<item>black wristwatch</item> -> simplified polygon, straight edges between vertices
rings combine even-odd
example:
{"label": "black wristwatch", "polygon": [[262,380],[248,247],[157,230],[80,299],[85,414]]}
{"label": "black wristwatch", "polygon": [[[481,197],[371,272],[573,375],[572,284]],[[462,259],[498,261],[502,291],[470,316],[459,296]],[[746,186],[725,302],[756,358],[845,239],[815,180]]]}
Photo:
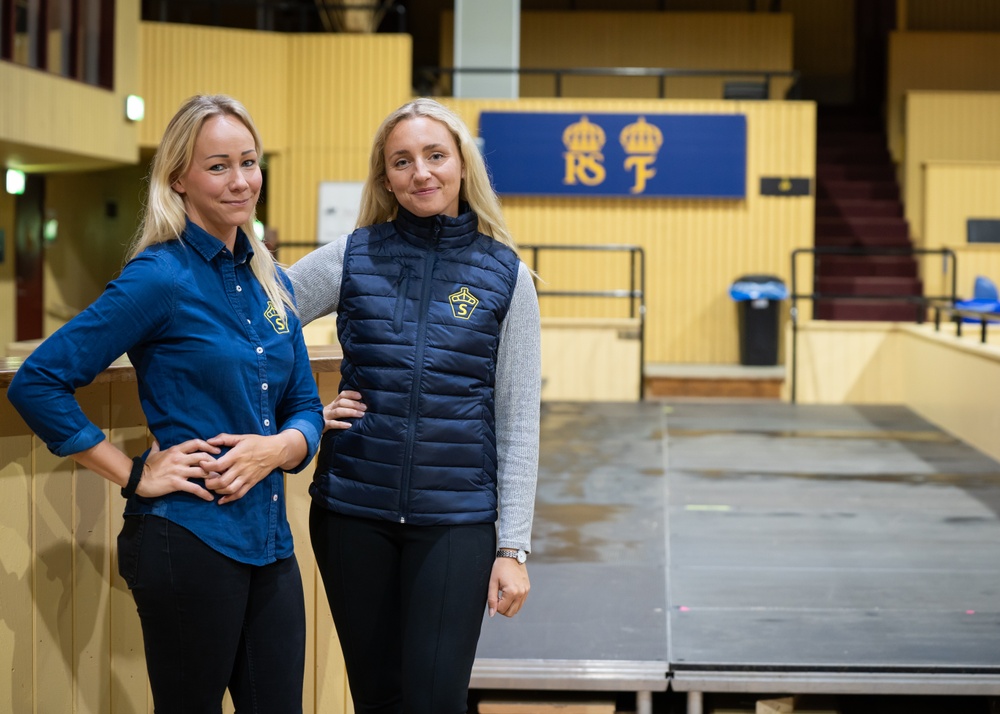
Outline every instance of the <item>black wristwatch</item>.
{"label": "black wristwatch", "polygon": [[527,554],[523,549],[501,548],[497,551],[496,557],[498,558],[502,557],[513,558],[520,564],[524,564],[527,558]]}

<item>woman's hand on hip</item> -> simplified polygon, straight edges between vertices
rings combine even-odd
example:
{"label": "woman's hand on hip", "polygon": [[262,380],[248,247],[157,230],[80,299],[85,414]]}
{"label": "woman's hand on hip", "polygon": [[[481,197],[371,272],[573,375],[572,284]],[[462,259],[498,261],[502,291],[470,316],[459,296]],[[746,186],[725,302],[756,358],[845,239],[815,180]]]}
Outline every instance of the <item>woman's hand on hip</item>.
{"label": "woman's hand on hip", "polygon": [[491,575],[488,593],[488,610],[491,618],[497,613],[512,618],[521,608],[529,593],[530,585],[526,566],[509,557],[499,557],[495,560]]}
{"label": "woman's hand on hip", "polygon": [[146,459],[143,475],[136,490],[137,495],[149,498],[161,496],[178,491],[185,491],[208,501],[214,501],[214,495],[192,479],[205,479],[206,474],[201,465],[205,460],[219,454],[221,450],[203,439],[193,439],[161,451],[158,442],[154,440]]}
{"label": "woman's hand on hip", "polygon": [[343,390],[334,400],[324,407],[323,411],[324,423],[324,432],[331,429],[349,429],[353,422],[339,421],[342,419],[363,417],[367,409],[362,399],[362,395],[355,391]]}

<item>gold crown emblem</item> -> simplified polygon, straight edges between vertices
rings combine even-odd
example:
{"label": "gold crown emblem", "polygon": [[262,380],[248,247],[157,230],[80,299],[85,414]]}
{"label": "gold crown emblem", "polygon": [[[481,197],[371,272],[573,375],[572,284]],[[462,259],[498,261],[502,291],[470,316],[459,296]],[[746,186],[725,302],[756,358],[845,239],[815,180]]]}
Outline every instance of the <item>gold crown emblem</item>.
{"label": "gold crown emblem", "polygon": [[637,122],[627,125],[620,133],[619,140],[626,153],[647,155],[656,154],[663,143],[663,133],[657,126],[647,123],[644,117],[640,116]]}
{"label": "gold crown emblem", "polygon": [[582,116],[579,122],[567,126],[563,133],[562,140],[567,149],[572,152],[587,153],[593,153],[600,152],[606,142],[606,136],[604,131],[600,126],[589,121],[586,116]]}
{"label": "gold crown emblem", "polygon": [[453,314],[456,318],[463,319],[469,319],[480,300],[472,295],[467,286],[463,286],[458,292],[451,294],[448,298],[452,308]]}

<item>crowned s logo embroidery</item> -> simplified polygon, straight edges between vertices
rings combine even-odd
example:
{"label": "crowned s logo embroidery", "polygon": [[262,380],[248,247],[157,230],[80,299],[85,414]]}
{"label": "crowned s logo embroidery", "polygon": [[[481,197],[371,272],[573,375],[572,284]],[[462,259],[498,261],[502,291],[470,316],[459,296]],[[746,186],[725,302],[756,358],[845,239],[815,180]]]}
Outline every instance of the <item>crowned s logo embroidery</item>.
{"label": "crowned s logo embroidery", "polygon": [[453,314],[456,318],[466,320],[470,319],[472,314],[479,302],[479,299],[472,295],[468,287],[463,286],[459,291],[450,295],[449,298]]}
{"label": "crowned s logo embroidery", "polygon": [[266,310],[264,316],[272,326],[276,333],[281,334],[289,333],[289,330],[287,318],[282,318],[271,301],[268,301]]}

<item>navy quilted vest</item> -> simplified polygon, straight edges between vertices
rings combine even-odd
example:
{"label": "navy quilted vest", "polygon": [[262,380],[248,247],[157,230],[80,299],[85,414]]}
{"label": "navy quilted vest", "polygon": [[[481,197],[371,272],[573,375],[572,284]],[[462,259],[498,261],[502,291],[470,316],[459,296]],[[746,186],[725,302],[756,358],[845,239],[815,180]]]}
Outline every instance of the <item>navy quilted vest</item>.
{"label": "navy quilted vest", "polygon": [[508,310],[518,271],[518,258],[512,250],[477,231],[478,217],[470,211],[457,217],[417,218],[401,208],[395,221],[357,230],[348,238],[337,321],[343,353],[341,388],[361,392],[368,411],[347,430],[330,430],[324,435],[311,493],[318,504],[343,514],[425,525],[440,525],[494,522],[497,517],[497,462],[494,411],[495,375],[500,326]]}

